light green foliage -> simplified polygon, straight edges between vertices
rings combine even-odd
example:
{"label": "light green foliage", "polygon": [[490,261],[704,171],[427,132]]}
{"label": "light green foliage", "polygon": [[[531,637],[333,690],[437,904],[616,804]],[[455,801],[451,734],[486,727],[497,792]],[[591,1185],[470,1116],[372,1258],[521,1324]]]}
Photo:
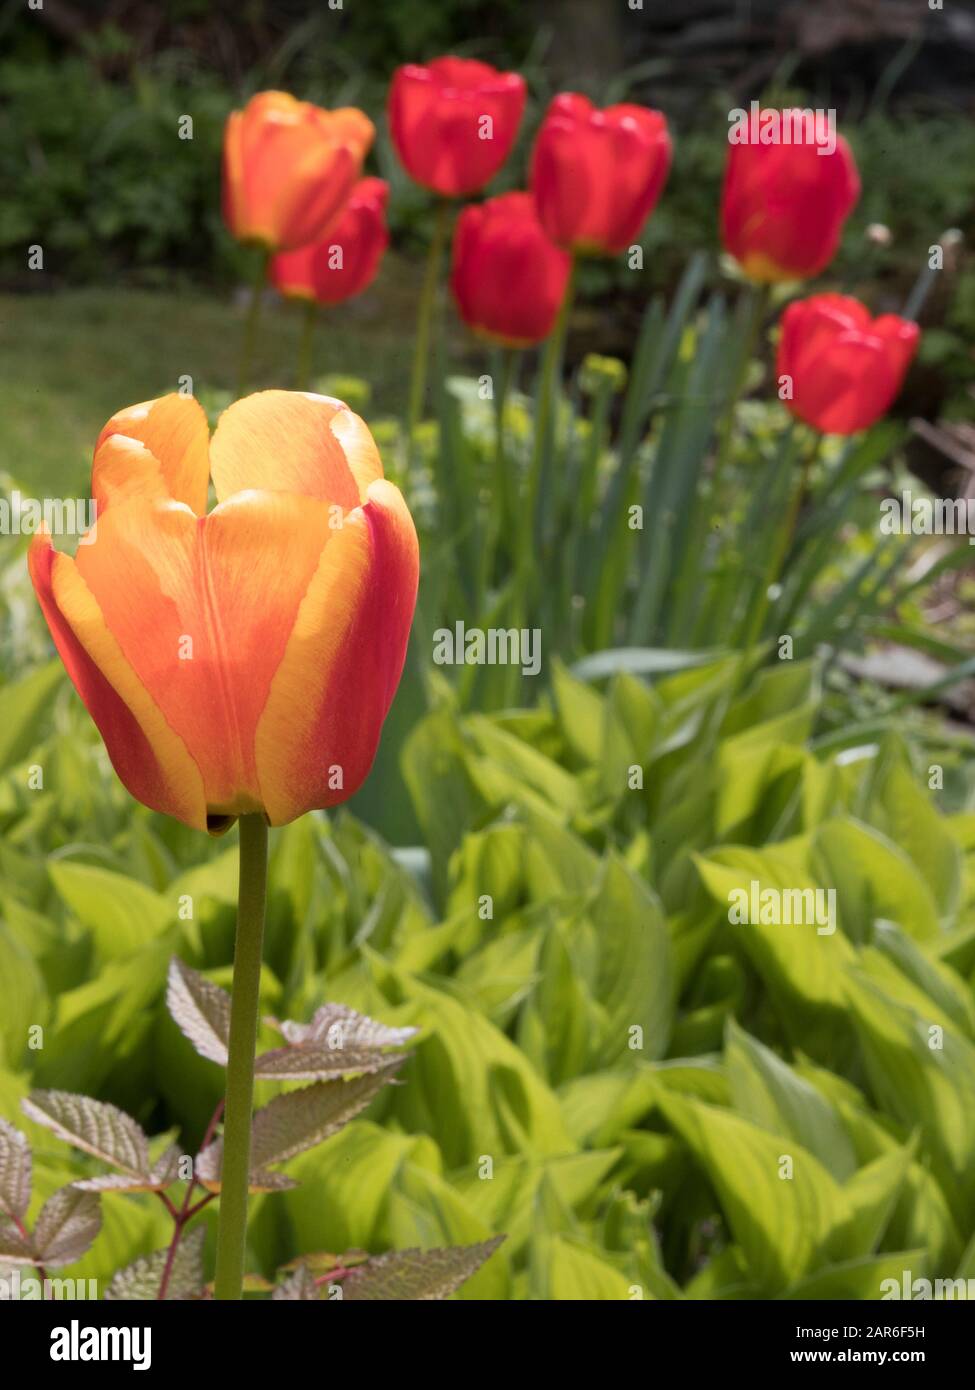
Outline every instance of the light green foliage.
{"label": "light green foliage", "polygon": [[[559,668],[551,697],[534,710],[468,717],[446,703],[416,726],[403,761],[425,843],[395,854],[351,815],[310,816],[274,834],[257,1089],[255,1196],[248,1265],[279,1298],[328,1297],[328,1268],[352,1269],[350,1252],[433,1251],[508,1238],[457,1292],[460,1298],[878,1297],[884,1277],[955,1275],[975,1231],[975,829],[970,814],[940,810],[914,767],[915,752],[892,732],[849,753],[815,755],[806,742],[818,679],[809,664],[783,663],[738,690],[739,658],[729,657],[649,676],[632,675],[628,658],[590,682]],[[4,928],[38,987],[3,1056],[0,1112],[32,1141],[35,1192],[25,1224],[36,1232],[42,1203],[71,1181],[102,1208],[103,1232],[72,1270],[147,1288],[168,1236],[154,1189],[173,1180],[173,1153],[197,1148],[220,1093],[233,936],[234,848],[218,849],[125,801],[97,763],[87,730],[80,742],[104,834],[94,845],[73,805],[48,785],[25,810],[6,814]],[[835,890],[835,928],[729,920],[729,894],[760,888]],[[346,1282],[364,1298],[409,1274],[418,1298],[440,1278],[437,1260],[422,1266],[385,1264]],[[0,1162],[5,1210],[25,1209],[23,1149],[6,1128]],[[70,721],[46,747],[80,737]],[[42,1023],[43,1046],[31,1046],[27,1026]],[[50,1129],[85,1152],[71,1159]],[[169,1296],[186,1296],[181,1263]],[[122,1169],[111,1178],[86,1153]],[[4,1257],[17,1255],[8,1221]]]}

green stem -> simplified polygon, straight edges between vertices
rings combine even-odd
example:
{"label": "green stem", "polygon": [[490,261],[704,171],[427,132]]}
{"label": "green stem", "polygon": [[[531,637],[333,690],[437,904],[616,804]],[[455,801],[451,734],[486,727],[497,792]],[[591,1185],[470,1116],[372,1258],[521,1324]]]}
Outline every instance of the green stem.
{"label": "green stem", "polygon": [[313,348],[314,334],[317,321],[317,302],[310,298],[304,304],[300,337],[296,378],[296,390],[306,392],[310,380],[313,360]]}
{"label": "green stem", "polygon": [[503,538],[509,535],[508,529],[513,523],[515,512],[511,497],[511,489],[506,460],[504,426],[505,407],[510,391],[514,368],[515,349],[505,348],[501,354],[501,364],[495,396],[495,442],[488,526],[486,542],[482,549],[482,567],[479,589],[479,595],[482,603],[492,582],[497,554]]}
{"label": "green stem", "polygon": [[232,991],[220,1204],[217,1244],[215,1295],[220,1301],[241,1299],[246,1235],[253,1082],[267,879],[267,824],[262,812],[240,816],[240,841],[238,915]]}
{"label": "green stem", "polygon": [[814,445],[806,453],[782,524],[774,541],[768,564],[752,602],[741,644],[743,662],[747,662],[749,652],[761,635],[770,605],[770,590],[778,582],[794,536],[798,520],[807,491],[812,468],[819,453],[823,436],[817,435]]}
{"label": "green stem", "polygon": [[426,391],[427,369],[431,345],[431,335],[442,261],[448,233],[450,205],[446,199],[441,199],[437,205],[433,236],[429,250],[419,304],[408,414],[407,460],[412,458],[416,432],[422,416]]}
{"label": "green stem", "polygon": [[237,385],[237,398],[243,397],[250,384],[258,328],[270,254],[269,249],[261,247],[256,263],[256,269],[251,291],[251,297],[245,321],[242,348]]}
{"label": "green stem", "polygon": [[555,324],[544,349],[540,383],[536,403],[533,446],[527,482],[527,493],[522,512],[521,541],[519,556],[519,588],[526,617],[531,605],[527,596],[530,585],[536,538],[541,528],[541,518],[538,514],[542,495],[542,484],[554,405],[568,323],[574,296],[576,263],[574,259],[561,306]]}

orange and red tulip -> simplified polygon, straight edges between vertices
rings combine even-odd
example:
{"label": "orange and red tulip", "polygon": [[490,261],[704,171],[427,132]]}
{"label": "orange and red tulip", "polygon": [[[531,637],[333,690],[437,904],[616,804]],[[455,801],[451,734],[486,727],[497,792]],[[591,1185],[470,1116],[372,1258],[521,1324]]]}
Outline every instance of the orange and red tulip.
{"label": "orange and red tulip", "polygon": [[[369,771],[402,670],[417,591],[418,543],[412,520],[399,490],[384,478],[380,456],[364,422],[339,401],[311,394],[265,391],[238,401],[224,412],[211,441],[205,412],[193,398],[171,395],[122,411],[108,422],[96,446],[91,487],[98,510],[96,539],[72,556],[55,551],[46,532],[35,536],[28,559],[34,585],[61,659],[104,739],[115,770],[131,794],[148,806],[198,828],[222,831],[239,815],[262,811],[273,826],[350,798]],[[211,476],[219,505],[205,512]]]}
{"label": "orange and red tulip", "polygon": [[803,136],[797,143],[732,143],[729,147],[721,204],[721,237],[726,250],[737,260],[748,277],[759,284],[810,278],[820,273],[836,254],[844,222],[859,198],[860,184],[855,161],[847,142],[839,135],[831,153],[817,143],[813,113],[776,112]]}
{"label": "orange and red tulip", "polygon": [[281,92],[269,91],[255,95],[242,110],[231,113],[225,129],[223,153],[223,212],[229,229],[238,240],[257,243],[272,251],[292,249],[320,238],[341,213],[359,176],[375,134],[373,123],[357,107],[329,111]]}
{"label": "orange and red tulip", "polygon": [[388,115],[391,138],[404,168],[417,183],[444,197],[465,197],[483,188],[497,173],[511,152],[525,107],[526,84],[519,74],[499,71],[484,62],[444,56],[425,66],[410,64],[396,69],[389,92]]}
{"label": "orange and red tulip", "polygon": [[777,358],[777,371],[781,387],[785,377],[792,393],[783,400],[793,414],[825,434],[849,435],[872,426],[887,411],[899,392],[921,335],[916,324],[891,313],[873,319],[865,306],[854,298],[835,294],[824,294],[791,303],[783,314]]}
{"label": "orange and red tulip", "polygon": [[532,157],[531,183],[543,228],[557,244],[576,253],[612,256],[624,250],[638,238],[663,189],[670,168],[672,149],[666,121],[660,112],[634,104],[621,104],[598,110],[585,96],[566,92],[552,100],[538,133]]}
{"label": "orange and red tulip", "polygon": [[451,287],[462,318],[478,334],[506,346],[524,348],[542,341],[551,332],[566,292],[572,259],[549,239],[539,222],[532,194],[516,191],[465,208],[458,219],[453,244]]}
{"label": "orange and red tulip", "polygon": [[389,188],[385,180],[369,177],[357,183],[339,220],[323,240],[274,256],[270,266],[270,279],[286,297],[315,301],[324,305],[333,305],[358,295],[374,281],[389,240],[385,217]]}

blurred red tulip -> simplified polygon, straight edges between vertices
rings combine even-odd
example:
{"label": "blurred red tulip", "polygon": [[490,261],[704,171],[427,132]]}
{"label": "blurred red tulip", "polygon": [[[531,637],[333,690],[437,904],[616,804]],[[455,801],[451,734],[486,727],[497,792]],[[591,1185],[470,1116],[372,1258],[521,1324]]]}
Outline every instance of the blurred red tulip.
{"label": "blurred red tulip", "polygon": [[543,228],[558,245],[581,254],[616,255],[637,240],[663,189],[670,167],[672,148],[665,118],[659,111],[628,103],[598,110],[586,97],[568,92],[553,99],[539,131],[533,152],[531,182]]}
{"label": "blurred red tulip", "polygon": [[462,197],[480,190],[496,175],[512,149],[525,106],[526,86],[519,74],[501,72],[483,62],[444,56],[424,66],[410,64],[395,70],[387,103],[391,138],[402,163],[415,182],[445,197]]}
{"label": "blurred red tulip", "polygon": [[269,91],[255,95],[242,110],[231,113],[225,129],[223,157],[223,212],[228,227],[239,240],[259,243],[273,251],[291,249],[321,238],[342,210],[358,177],[375,135],[373,123],[357,107],[328,111],[281,92]]}
{"label": "blurred red tulip", "polygon": [[326,306],[336,304],[358,295],[368,287],[376,277],[383,254],[390,241],[385,219],[389,190],[386,181],[376,178],[365,178],[356,185],[342,215],[324,240],[277,255],[270,261],[270,279],[286,297],[315,301]]}
{"label": "blurred red tulip", "polygon": [[828,265],[837,250],[844,222],[859,198],[860,184],[855,161],[846,141],[838,135],[831,153],[818,137],[813,112],[763,112],[777,118],[780,127],[789,129],[795,142],[761,144],[753,131],[747,143],[730,143],[722,194],[721,235],[726,250],[737,260],[748,277],[759,284],[815,277]]}
{"label": "blurred red tulip", "polygon": [[[241,814],[263,812],[273,826],[350,798],[368,773],[402,670],[417,591],[418,545],[412,519],[399,490],[384,478],[379,452],[365,423],[338,400],[302,393],[265,391],[238,401],[225,411],[210,441],[207,417],[195,399],[174,394],[122,411],[107,423],[96,446],[91,486],[98,509],[96,538],[71,555],[54,551],[46,531],[35,536],[29,555],[31,576],[58,652],[100,732],[118,776],[136,799],[193,827],[220,832]],[[211,473],[219,505],[205,511]]]}
{"label": "blurred red tulip", "polygon": [[550,334],[566,292],[572,259],[549,239],[539,222],[532,194],[516,191],[465,208],[458,219],[454,238],[451,287],[462,318],[474,331],[492,341],[513,347],[528,347],[541,341]]}
{"label": "blurred red tulip", "polygon": [[836,294],[822,294],[789,304],[782,318],[777,364],[780,387],[791,387],[791,397],[784,402],[795,416],[826,434],[849,435],[869,427],[885,413],[899,392],[921,335],[916,324],[891,313],[873,319],[865,306],[853,298]]}

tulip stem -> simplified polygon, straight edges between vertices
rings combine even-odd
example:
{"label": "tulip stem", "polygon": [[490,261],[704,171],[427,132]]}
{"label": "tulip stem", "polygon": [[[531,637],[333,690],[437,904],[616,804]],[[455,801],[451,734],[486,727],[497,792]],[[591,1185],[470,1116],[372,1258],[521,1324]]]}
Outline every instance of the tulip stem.
{"label": "tulip stem", "polygon": [[780,579],[807,492],[812,469],[820,451],[823,436],[817,434],[814,444],[805,454],[783,522],[774,540],[768,563],[752,601],[741,645],[743,661],[747,661],[750,650],[759,639],[770,607],[770,590]]}
{"label": "tulip stem", "polygon": [[555,398],[561,369],[566,333],[574,295],[576,263],[574,257],[563,299],[553,330],[544,348],[540,383],[537,397],[533,446],[528,477],[527,496],[523,510],[522,539],[519,561],[521,597],[528,608],[525,596],[529,587],[530,571],[536,536],[540,539],[542,530],[540,511],[543,500],[543,482],[550,439]]}
{"label": "tulip stem", "polygon": [[251,289],[251,295],[244,326],[243,340],[237,386],[237,398],[243,397],[249,387],[257,338],[257,334],[270,254],[267,248],[261,247],[257,261],[255,274]]}
{"label": "tulip stem", "polygon": [[296,390],[307,391],[310,380],[313,360],[313,351],[314,335],[317,322],[317,303],[312,299],[307,299],[304,304],[299,345],[298,362],[296,376]]}
{"label": "tulip stem", "polygon": [[242,1297],[247,1216],[254,1067],[266,897],[268,829],[263,813],[240,816],[238,913],[231,1006],[215,1285],[215,1298],[222,1300],[238,1300]]}
{"label": "tulip stem", "polygon": [[407,463],[412,459],[416,431],[422,417],[426,391],[428,360],[431,348],[431,333],[439,285],[441,265],[448,232],[450,205],[445,198],[437,203],[433,235],[429,249],[419,304],[409,403],[407,447]]}
{"label": "tulip stem", "polygon": [[515,362],[515,349],[505,348],[501,352],[500,371],[497,375],[495,391],[495,430],[493,472],[489,510],[487,542],[482,551],[483,565],[480,588],[480,596],[482,601],[491,585],[496,557],[507,536],[507,529],[512,523],[515,512],[512,505],[505,447],[504,421],[506,404],[510,391]]}

